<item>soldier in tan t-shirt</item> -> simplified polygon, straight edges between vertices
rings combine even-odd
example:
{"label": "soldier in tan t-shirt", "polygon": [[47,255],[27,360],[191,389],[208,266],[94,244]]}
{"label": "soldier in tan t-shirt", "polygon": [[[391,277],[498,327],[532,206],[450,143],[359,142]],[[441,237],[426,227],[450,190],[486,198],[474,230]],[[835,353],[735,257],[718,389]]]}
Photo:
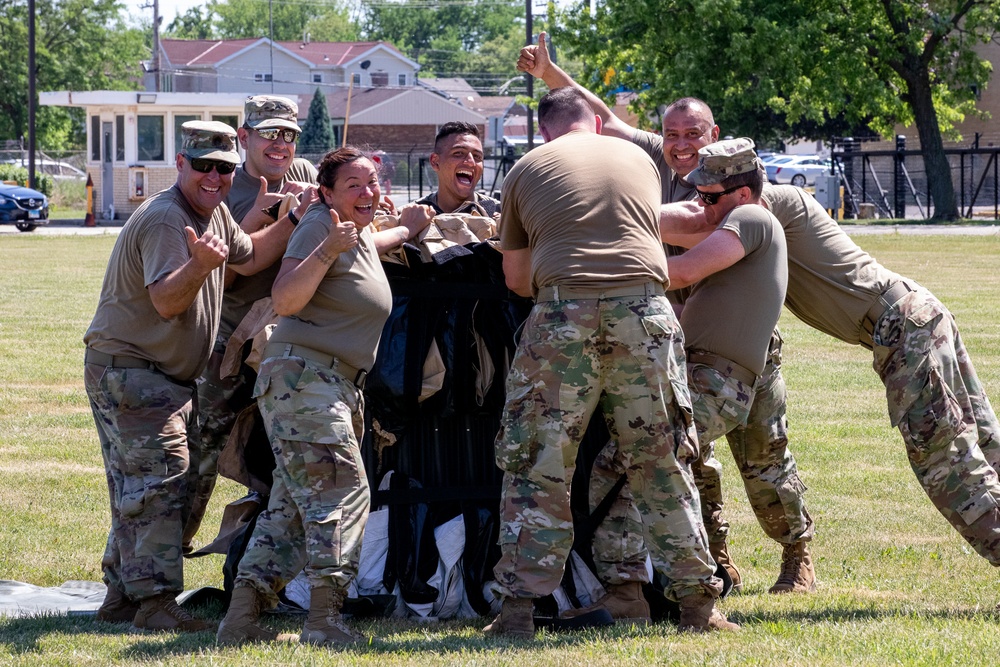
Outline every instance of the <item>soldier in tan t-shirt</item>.
{"label": "soldier in tan t-shirt", "polygon": [[183,144],[176,158],[177,184],[145,201],[124,226],[110,258],[97,311],[85,336],[85,382],[102,448],[111,502],[112,526],[102,564],[108,593],[96,617],[103,622],[131,622],[139,630],[201,631],[212,627],[178,607],[174,597],[183,590],[182,535],[184,520],[191,508],[190,490],[195,476],[190,454],[199,444],[194,380],[205,368],[219,324],[223,276],[227,263],[243,275],[259,271],[279,258],[293,226],[286,221],[249,236],[236,225],[224,204],[239,157],[235,147],[236,132],[224,123],[191,121],[182,126]]}

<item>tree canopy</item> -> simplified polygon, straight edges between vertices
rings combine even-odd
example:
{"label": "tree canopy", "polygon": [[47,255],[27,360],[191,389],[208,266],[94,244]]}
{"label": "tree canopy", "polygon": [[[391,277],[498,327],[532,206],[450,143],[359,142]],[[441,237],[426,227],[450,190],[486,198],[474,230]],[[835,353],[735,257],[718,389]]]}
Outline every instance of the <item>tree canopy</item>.
{"label": "tree canopy", "polygon": [[[140,61],[149,57],[150,52],[141,30],[127,27],[120,16],[122,5],[118,0],[36,0],[36,90],[138,89],[141,78]],[[0,61],[0,139],[16,139],[27,135],[28,111],[28,16],[26,0],[0,0],[0,52],[5,55]],[[39,106],[36,115],[36,136],[39,148],[56,150],[83,143],[84,129],[79,110]]]}
{"label": "tree canopy", "polygon": [[351,19],[347,4],[336,0],[322,3],[308,2],[269,2],[265,0],[210,0],[204,6],[189,8],[187,12],[178,16],[167,25],[165,36],[179,39],[228,39],[257,38],[269,35],[273,26],[273,38],[277,41],[290,41],[303,39],[307,34],[312,41],[352,41],[358,39],[358,30]]}
{"label": "tree canopy", "polygon": [[783,0],[598,0],[594,15],[583,2],[568,11],[566,27],[555,35],[586,62],[588,87],[607,96],[621,88],[638,91],[637,110],[645,114],[680,96],[697,96],[710,103],[725,134],[749,135],[763,142],[795,136],[819,138],[871,129],[888,137],[896,124],[917,124],[937,216],[956,217],[957,208],[942,139],[965,114],[974,112],[974,92],[989,78],[990,64],[975,55],[973,47],[994,37],[1000,22],[1000,3],[994,0]]}

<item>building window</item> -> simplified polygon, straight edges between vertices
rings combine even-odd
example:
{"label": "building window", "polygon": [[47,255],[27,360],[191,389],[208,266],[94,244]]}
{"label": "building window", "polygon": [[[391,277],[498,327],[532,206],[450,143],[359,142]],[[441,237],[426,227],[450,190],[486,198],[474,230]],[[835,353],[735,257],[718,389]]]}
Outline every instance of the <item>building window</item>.
{"label": "building window", "polygon": [[398,74],[397,85],[403,87],[407,86],[407,80],[405,72],[400,74]]}
{"label": "building window", "polygon": [[353,85],[357,85],[360,86],[362,82],[360,73],[354,73],[352,76]]}
{"label": "building window", "polygon": [[115,161],[122,162],[125,160],[125,119],[124,115],[116,115],[115,120]]}
{"label": "building window", "polygon": [[212,115],[212,120],[224,123],[234,129],[234,130],[240,128],[238,117],[237,115]]}
{"label": "building window", "polygon": [[183,123],[194,120],[200,120],[201,117],[196,115],[186,115],[174,114],[174,131],[175,147],[174,154],[180,152],[183,139],[181,128]]}
{"label": "building window", "polygon": [[322,74],[320,73],[313,73],[312,78],[312,82],[315,83],[322,83]]}
{"label": "building window", "polygon": [[272,73],[254,73],[254,83],[268,83],[272,82]]}
{"label": "building window", "polygon": [[160,78],[161,85],[159,90],[162,92],[174,92],[173,85],[173,74],[162,74]]}
{"label": "building window", "polygon": [[372,86],[380,87],[384,87],[388,86],[388,82],[389,78],[388,73],[382,72],[373,72],[370,74]]}
{"label": "building window", "polygon": [[91,116],[91,130],[90,134],[91,142],[91,161],[100,162],[101,156],[100,144],[101,134],[101,122],[100,117],[95,115],[96,116]]}
{"label": "building window", "polygon": [[139,162],[158,161],[164,161],[164,116],[140,115],[137,119],[137,157]]}

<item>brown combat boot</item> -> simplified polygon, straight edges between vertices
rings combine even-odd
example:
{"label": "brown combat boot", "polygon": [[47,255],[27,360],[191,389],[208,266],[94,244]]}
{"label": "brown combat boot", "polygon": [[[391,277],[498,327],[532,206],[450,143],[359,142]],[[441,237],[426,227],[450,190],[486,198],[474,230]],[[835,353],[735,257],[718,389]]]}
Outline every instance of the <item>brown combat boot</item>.
{"label": "brown combat boot", "polygon": [[642,592],[642,584],[638,582],[625,582],[627,583],[608,585],[606,594],[589,606],[562,612],[562,618],[575,618],[599,609],[606,609],[616,621],[624,623],[634,623],[638,625],[647,625],[651,622],[650,607]]}
{"label": "brown combat boot", "polygon": [[346,594],[345,590],[331,586],[314,586],[310,592],[310,607],[299,642],[317,645],[334,646],[350,644],[358,642],[361,638],[348,628],[341,614],[341,608]]}
{"label": "brown combat boot", "polygon": [[483,629],[484,633],[492,635],[502,635],[522,639],[533,639],[535,632],[533,613],[533,600],[529,598],[522,598],[504,597],[502,604],[501,611],[494,621]]}
{"label": "brown combat boot", "polygon": [[783,549],[781,571],[775,584],[769,589],[769,593],[776,594],[793,592],[798,593],[808,593],[815,592],[816,588],[815,572],[806,541],[801,541],[790,545],[785,545]]}
{"label": "brown combat boot", "polygon": [[259,617],[264,605],[262,597],[253,586],[242,582],[238,582],[233,592],[228,610],[218,629],[217,636],[217,643],[221,645],[237,645],[253,641],[274,641],[278,634],[263,627],[259,623]]}
{"label": "brown combat boot", "polygon": [[724,615],[715,608],[715,599],[704,593],[698,593],[685,596],[678,601],[680,609],[679,631],[698,633],[723,630],[730,631],[739,630],[739,625],[728,621]]}
{"label": "brown combat boot", "polygon": [[101,622],[112,623],[131,623],[140,607],[139,603],[134,601],[129,598],[113,585],[108,585],[106,596],[102,604],[96,613],[96,619]]}
{"label": "brown combat boot", "polygon": [[710,542],[709,546],[711,555],[717,564],[722,566],[730,576],[733,585],[732,586],[731,592],[735,594],[741,593],[743,588],[742,576],[740,572],[733,562],[728,550],[728,546],[725,540],[720,542]]}
{"label": "brown combat boot", "polygon": [[167,631],[190,632],[215,631],[216,627],[214,623],[194,618],[190,613],[179,606],[173,593],[164,593],[141,601],[140,607],[133,620],[132,631],[138,632],[153,631]]}

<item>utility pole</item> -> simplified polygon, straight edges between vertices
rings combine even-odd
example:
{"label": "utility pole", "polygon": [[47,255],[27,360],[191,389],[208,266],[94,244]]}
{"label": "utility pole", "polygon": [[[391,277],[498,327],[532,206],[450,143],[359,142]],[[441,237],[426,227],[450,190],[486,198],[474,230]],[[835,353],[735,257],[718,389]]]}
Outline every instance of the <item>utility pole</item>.
{"label": "utility pole", "polygon": [[274,94],[273,60],[273,43],[274,39],[273,34],[273,11],[272,7],[273,3],[272,0],[269,0],[268,4],[269,8],[269,47],[270,69],[270,92]]}
{"label": "utility pole", "polygon": [[154,91],[158,93],[161,89],[160,66],[160,47],[159,38],[160,18],[159,13],[158,0],[153,0],[153,22],[152,26],[153,34],[153,51],[151,61],[151,67],[154,78]]}
{"label": "utility pole", "polygon": [[[533,42],[533,0],[525,0],[526,24],[526,46],[530,46]],[[534,117],[533,110],[529,103],[527,110],[527,151],[533,150],[534,145]],[[527,88],[527,96],[533,101],[533,77],[530,73],[525,73],[526,84]]]}
{"label": "utility pole", "polygon": [[35,0],[28,0],[29,23],[28,28],[28,80],[29,84],[28,97],[28,187],[34,189],[36,185],[35,170],[35,159],[36,137],[35,133],[36,109],[36,39],[35,30],[36,26],[35,5]]}

